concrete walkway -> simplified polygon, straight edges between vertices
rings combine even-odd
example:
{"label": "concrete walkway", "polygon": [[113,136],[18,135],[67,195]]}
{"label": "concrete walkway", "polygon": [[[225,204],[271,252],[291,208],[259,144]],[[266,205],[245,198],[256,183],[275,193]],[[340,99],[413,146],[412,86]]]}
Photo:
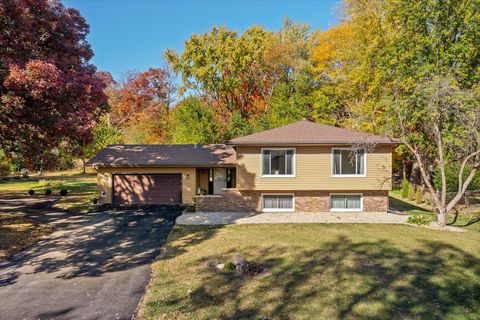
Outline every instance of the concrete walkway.
{"label": "concrete walkway", "polygon": [[185,213],[177,219],[176,223],[180,225],[212,225],[235,224],[251,224],[274,223],[370,223],[393,224],[406,224],[408,216],[407,214],[373,212],[364,213],[366,212],[355,213],[351,212],[339,213],[317,213],[303,212],[287,213],[283,212],[271,213],[259,213],[261,214],[238,212],[200,212],[196,213]]}

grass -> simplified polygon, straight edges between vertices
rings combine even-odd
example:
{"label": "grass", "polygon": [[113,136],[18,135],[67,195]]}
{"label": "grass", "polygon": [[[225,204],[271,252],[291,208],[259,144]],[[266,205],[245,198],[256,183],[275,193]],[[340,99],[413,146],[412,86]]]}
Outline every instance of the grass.
{"label": "grass", "polygon": [[43,224],[30,219],[9,214],[0,214],[0,261],[7,259],[12,255],[21,251],[27,247],[40,240],[52,232],[52,227],[47,224]]}
{"label": "grass", "polygon": [[[36,176],[26,179],[0,180],[0,194],[21,194],[26,195],[28,190],[32,189],[36,191],[34,197],[41,195],[45,195],[45,190],[50,189],[53,191],[52,196],[58,196],[60,189],[67,189],[69,194],[60,198],[52,197],[52,199],[58,199],[54,202],[53,207],[78,213],[86,213],[92,209],[91,201],[96,193],[96,176],[93,174],[82,175],[72,171],[60,171],[62,172],[48,173],[40,177]],[[9,214],[0,214],[0,260],[5,259],[38,241],[52,232],[52,227],[46,224],[43,224],[30,219]]]}
{"label": "grass", "polygon": [[26,194],[32,188],[35,192],[34,196],[43,195],[47,189],[52,190],[52,195],[59,195],[60,189],[67,189],[69,194],[55,202],[54,207],[61,209],[82,213],[88,212],[92,208],[91,203],[92,199],[97,192],[96,174],[89,174],[83,175],[73,171],[59,171],[61,172],[47,173],[41,177],[36,176],[26,179],[17,179],[0,181],[0,194]]}
{"label": "grass", "polygon": [[26,194],[31,189],[35,190],[36,193],[43,195],[46,189],[51,189],[55,195],[63,188],[67,189],[71,193],[91,193],[96,191],[96,176],[92,173],[87,175],[82,175],[60,176],[61,175],[51,176],[35,177],[24,179],[20,179],[0,181],[0,193],[7,194],[7,193]]}
{"label": "grass", "polygon": [[[195,226],[176,226],[170,236],[161,259],[154,263],[154,275],[140,312],[141,319],[479,319],[480,312],[480,234],[473,232],[457,233],[397,225],[378,225],[267,224],[263,225]],[[264,264],[271,270],[271,276],[257,278],[213,271],[203,266],[203,262],[214,259],[227,263],[237,253],[244,255],[247,259]]]}
{"label": "grass", "polygon": [[[36,197],[45,195],[45,190],[50,189],[53,191],[51,198],[56,200],[52,207],[78,213],[85,213],[89,211],[93,208],[91,201],[96,193],[96,175],[92,174],[82,175],[77,172],[71,171],[60,171],[62,172],[48,173],[40,177],[36,176],[26,179],[22,179],[4,180],[0,181],[0,194],[21,194],[26,195],[29,189],[35,190],[35,195],[31,197]],[[0,260],[5,259],[38,241],[48,234],[52,232],[52,227],[46,224],[39,223],[34,220],[9,214],[0,214]],[[69,194],[60,198],[52,196],[58,196],[61,189],[67,189]]]}
{"label": "grass", "polygon": [[[467,208],[465,207],[461,207],[453,214],[449,214],[447,217],[447,224],[449,225],[458,227],[477,232],[480,232],[480,208],[477,204]],[[432,207],[424,203],[420,204],[410,200],[402,198],[400,190],[392,190],[390,193],[390,208],[410,214],[417,214],[430,216],[434,222],[436,218],[434,213]]]}

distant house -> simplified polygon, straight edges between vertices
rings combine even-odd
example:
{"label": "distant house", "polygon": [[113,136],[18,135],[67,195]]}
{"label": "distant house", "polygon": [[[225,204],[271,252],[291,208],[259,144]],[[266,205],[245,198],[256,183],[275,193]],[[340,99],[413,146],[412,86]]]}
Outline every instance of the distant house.
{"label": "distant house", "polygon": [[391,188],[392,164],[392,147],[397,143],[386,137],[353,131],[306,121],[301,121],[282,127],[233,139],[225,144],[211,145],[111,145],[102,150],[87,163],[95,167],[98,173],[98,187],[102,203],[112,203],[117,205],[186,204],[195,203],[197,211],[225,211],[340,212],[364,211],[369,212],[384,212],[388,210],[388,192]]}

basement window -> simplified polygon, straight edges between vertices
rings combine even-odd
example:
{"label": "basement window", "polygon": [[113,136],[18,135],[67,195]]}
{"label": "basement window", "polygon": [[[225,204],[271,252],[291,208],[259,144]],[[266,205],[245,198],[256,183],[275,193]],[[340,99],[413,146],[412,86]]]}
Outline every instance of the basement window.
{"label": "basement window", "polygon": [[294,212],[294,198],[293,194],[262,194],[262,212]]}
{"label": "basement window", "polygon": [[356,212],[363,211],[363,200],[361,194],[330,194],[330,211],[335,212]]}

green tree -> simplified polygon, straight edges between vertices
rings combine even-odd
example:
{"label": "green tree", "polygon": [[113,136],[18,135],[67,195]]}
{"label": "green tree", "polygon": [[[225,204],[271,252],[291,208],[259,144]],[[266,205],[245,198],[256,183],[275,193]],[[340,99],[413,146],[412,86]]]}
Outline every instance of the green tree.
{"label": "green tree", "polygon": [[[385,85],[382,89],[382,96],[384,100],[386,129],[389,134],[401,137],[416,159],[424,181],[432,195],[437,214],[437,221],[441,226],[445,226],[446,216],[458,202],[474,178],[480,163],[480,102],[477,89],[480,79],[480,2],[476,0],[446,1],[434,0],[404,0],[387,2],[384,30],[393,30],[387,33],[386,45],[376,55],[377,62],[384,75]],[[462,163],[458,175],[458,191],[451,200],[447,200],[446,163],[452,161]],[[433,164],[440,173],[441,184],[437,187],[431,182],[432,173],[429,169]],[[467,166],[472,168],[468,173]]]}
{"label": "green tree", "polygon": [[[334,88],[335,97],[348,115],[347,125],[374,132],[384,133],[402,139],[418,164],[423,180],[432,195],[437,213],[437,220],[440,225],[445,226],[445,217],[456,204],[472,180],[480,163],[479,116],[478,89],[480,77],[480,2],[476,0],[369,0],[344,0],[344,13],[341,24],[349,31],[348,41],[342,41],[343,37],[327,37],[333,44],[333,53],[323,52],[317,59],[319,77]],[[472,171],[460,170],[458,192],[450,202],[446,198],[445,164],[448,160],[459,162],[463,168],[472,167]],[[436,188],[432,183],[432,170],[435,166],[440,172],[441,179],[440,187]],[[319,47],[326,40],[319,38]]]}
{"label": "green tree", "polygon": [[270,110],[265,116],[269,128],[275,128],[306,118],[310,117],[313,102],[313,98],[311,95],[296,91],[292,91],[292,86],[285,83],[280,83],[275,89],[273,97],[269,100]]}
{"label": "green tree", "polygon": [[81,149],[81,153],[83,164],[83,173],[86,173],[86,165],[85,167],[86,160],[92,157],[103,148],[109,145],[122,143],[122,133],[116,128],[110,125],[109,119],[107,115],[104,115],[100,120],[100,121],[93,130],[93,140],[90,144],[86,145]]}
{"label": "green tree", "polygon": [[[439,224],[445,226],[445,216],[453,208],[472,179],[479,164],[480,143],[477,139],[480,121],[478,100],[480,73],[480,0],[474,0],[344,0],[341,24],[318,35],[318,45],[312,52],[318,79],[321,83],[318,106],[322,112],[332,110],[332,114],[340,116],[340,125],[401,138],[419,166],[423,180],[433,197]],[[458,192],[450,202],[446,201],[445,165],[447,161],[461,163],[462,167],[471,167],[472,171],[460,170]],[[436,188],[432,183],[432,173],[435,166],[440,173],[440,186]]]}
{"label": "green tree", "polygon": [[287,124],[306,118],[311,118],[312,111],[315,101],[314,93],[320,83],[314,78],[313,62],[311,58],[311,52],[316,44],[316,31],[312,31],[308,25],[296,23],[287,18],[284,23],[284,27],[280,31],[273,34],[272,41],[269,43],[265,52],[265,58],[270,74],[270,78],[274,80],[272,84],[272,92],[271,96],[267,101],[267,111],[263,118],[262,128],[265,129],[278,127]]}
{"label": "green tree", "polygon": [[250,122],[243,118],[239,112],[233,112],[231,115],[230,121],[226,127],[225,140],[227,140],[242,136],[248,135],[256,131],[256,125],[255,121],[250,121]]}
{"label": "green tree", "polygon": [[222,142],[222,136],[223,128],[212,109],[207,106],[201,99],[193,97],[189,97],[180,102],[178,106],[174,108],[172,118],[173,124],[171,128],[172,143],[185,144],[200,143],[198,144],[218,143]]}
{"label": "green tree", "polygon": [[264,78],[268,71],[264,62],[264,51],[267,43],[271,37],[271,33],[260,27],[251,27],[240,35],[223,27],[214,27],[210,32],[198,35],[194,33],[186,43],[184,50],[180,55],[171,50],[167,50],[165,57],[174,71],[181,74],[183,84],[180,88],[180,93],[191,90],[213,100],[218,111],[239,112],[243,118],[248,119],[258,108],[257,102],[264,100],[263,96],[268,95],[268,89],[263,85],[269,81]]}

